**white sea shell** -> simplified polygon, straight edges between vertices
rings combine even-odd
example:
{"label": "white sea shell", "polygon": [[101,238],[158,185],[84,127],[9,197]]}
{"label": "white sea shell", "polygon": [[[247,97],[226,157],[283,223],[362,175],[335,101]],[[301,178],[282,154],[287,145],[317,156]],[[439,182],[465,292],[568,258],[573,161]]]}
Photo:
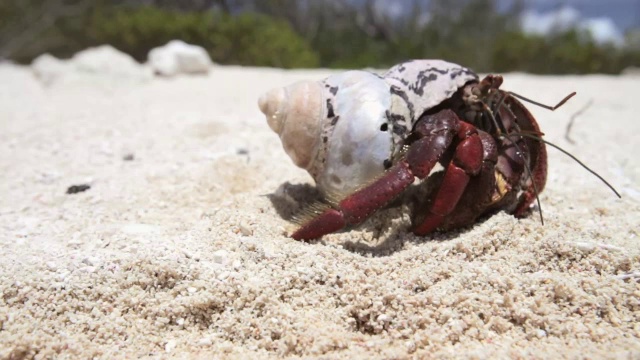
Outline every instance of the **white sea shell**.
{"label": "white sea shell", "polygon": [[173,40],[162,46],[154,48],[148,53],[148,65],[153,69],[155,73],[164,76],[173,76],[179,74],[200,74],[207,73],[211,67],[213,63],[206,50],[202,47],[186,43],[180,40]]}
{"label": "white sea shell", "polygon": [[448,98],[467,82],[477,80],[477,76],[467,68],[439,60],[416,60],[394,66],[383,76],[364,71],[349,71],[331,76],[320,82],[305,81],[269,91],[260,98],[259,105],[262,112],[266,115],[269,126],[280,136],[284,149],[296,165],[307,170],[317,183],[318,189],[326,195],[340,198],[355,191],[382,174],[389,162],[402,146],[402,142],[412,129],[414,124],[423,113]]}
{"label": "white sea shell", "polygon": [[280,136],[284,149],[298,167],[310,170],[313,165],[313,161],[318,151],[318,147],[321,142],[322,120],[326,115],[326,105],[324,101],[323,88],[319,82],[302,81],[282,88],[273,89],[261,96],[259,100],[259,107],[266,117],[270,128]]}
{"label": "white sea shell", "polygon": [[329,95],[327,104],[332,107],[334,116],[326,116],[326,121],[330,125],[325,131],[328,140],[324,148],[324,163],[314,176],[319,188],[324,192],[339,196],[349,194],[380,175],[385,170],[384,161],[391,158],[393,150],[392,137],[387,125],[387,112],[391,105],[391,94],[389,85],[377,75],[363,71],[349,71],[344,73],[330,77],[325,80],[329,94],[334,95],[333,100]]}
{"label": "white sea shell", "polygon": [[391,98],[389,85],[377,75],[363,71],[349,71],[341,74],[334,75],[320,82],[305,81],[269,91],[260,98],[259,105],[262,112],[266,115],[269,126],[280,136],[284,149],[296,165],[307,170],[314,178],[320,190],[325,194],[339,196],[348,194],[370,181],[384,171],[384,162],[391,157],[393,147],[390,132],[380,130],[387,121],[386,113],[390,106]]}

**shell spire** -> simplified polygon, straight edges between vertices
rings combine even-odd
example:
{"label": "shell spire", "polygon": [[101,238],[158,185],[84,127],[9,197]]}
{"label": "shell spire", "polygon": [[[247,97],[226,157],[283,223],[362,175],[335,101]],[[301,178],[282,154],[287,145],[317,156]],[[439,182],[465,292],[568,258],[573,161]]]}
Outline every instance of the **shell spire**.
{"label": "shell spire", "polygon": [[267,122],[271,129],[279,135],[284,149],[297,166],[307,170],[312,166],[320,144],[322,127],[321,121],[325,116],[326,111],[325,107],[322,87],[318,82],[310,81],[301,81],[285,87],[273,89],[262,95],[259,99],[258,104],[261,111],[265,114]]}

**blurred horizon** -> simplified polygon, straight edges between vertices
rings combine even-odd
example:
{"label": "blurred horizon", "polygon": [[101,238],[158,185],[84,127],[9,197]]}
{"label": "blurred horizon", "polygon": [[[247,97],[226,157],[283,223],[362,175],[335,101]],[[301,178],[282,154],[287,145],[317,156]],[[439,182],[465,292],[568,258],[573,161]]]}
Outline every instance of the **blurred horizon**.
{"label": "blurred horizon", "polygon": [[[599,0],[529,0],[525,3],[539,13],[553,12],[563,7],[569,7],[575,9],[585,18],[602,18],[609,19],[623,32],[627,30],[640,27],[640,0],[609,0],[605,1]],[[507,0],[506,1],[512,2],[515,0]]]}
{"label": "blurred horizon", "polygon": [[0,0],[0,58],[27,63],[44,52],[65,58],[87,47],[109,44],[143,62],[150,49],[177,38],[204,47],[216,63],[290,68],[303,67],[355,68],[368,67],[384,67],[409,58],[442,58],[482,71],[522,71],[534,73],[619,73],[627,68],[640,66],[640,0],[511,0],[321,0],[20,0]]}

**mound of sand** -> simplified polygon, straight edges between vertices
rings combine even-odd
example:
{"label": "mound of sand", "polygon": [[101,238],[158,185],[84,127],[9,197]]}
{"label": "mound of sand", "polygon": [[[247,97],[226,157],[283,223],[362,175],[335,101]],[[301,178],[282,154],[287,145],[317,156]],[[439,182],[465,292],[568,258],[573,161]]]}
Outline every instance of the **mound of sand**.
{"label": "mound of sand", "polygon": [[[540,77],[507,73],[504,87],[550,104],[576,89],[580,94],[556,113],[530,107],[548,138],[589,163],[624,194],[621,200],[569,158],[550,148],[549,184],[541,197],[546,223],[542,227],[536,214],[520,220],[498,213],[467,229],[420,238],[406,232],[410,220],[403,208],[383,211],[358,229],[328,236],[321,241],[302,244],[286,237],[290,216],[304,199],[316,197],[307,174],[293,166],[257,108],[256,100],[264,90],[302,79],[319,79],[329,72],[220,67],[206,76],[131,82],[98,81],[93,78],[43,86],[27,68],[3,64],[0,69],[0,344],[0,358],[83,358],[194,357],[266,358],[297,357],[352,358],[359,357],[398,358],[412,357],[615,358],[640,356],[640,191],[640,171],[637,81],[634,77]],[[567,143],[563,136],[570,117],[592,98],[594,104],[575,120],[571,135],[576,144]],[[71,185],[90,185],[87,191],[65,194]]]}

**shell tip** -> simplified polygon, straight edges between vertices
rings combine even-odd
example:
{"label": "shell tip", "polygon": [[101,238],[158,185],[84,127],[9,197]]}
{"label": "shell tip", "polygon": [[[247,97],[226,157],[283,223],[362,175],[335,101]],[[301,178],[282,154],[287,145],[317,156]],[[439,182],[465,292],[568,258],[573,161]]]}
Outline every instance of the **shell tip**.
{"label": "shell tip", "polygon": [[269,116],[268,112],[267,114],[268,108],[268,100],[269,96],[267,95],[270,93],[263,93],[265,94],[261,95],[258,101],[258,105],[260,109],[261,112],[266,115]]}

